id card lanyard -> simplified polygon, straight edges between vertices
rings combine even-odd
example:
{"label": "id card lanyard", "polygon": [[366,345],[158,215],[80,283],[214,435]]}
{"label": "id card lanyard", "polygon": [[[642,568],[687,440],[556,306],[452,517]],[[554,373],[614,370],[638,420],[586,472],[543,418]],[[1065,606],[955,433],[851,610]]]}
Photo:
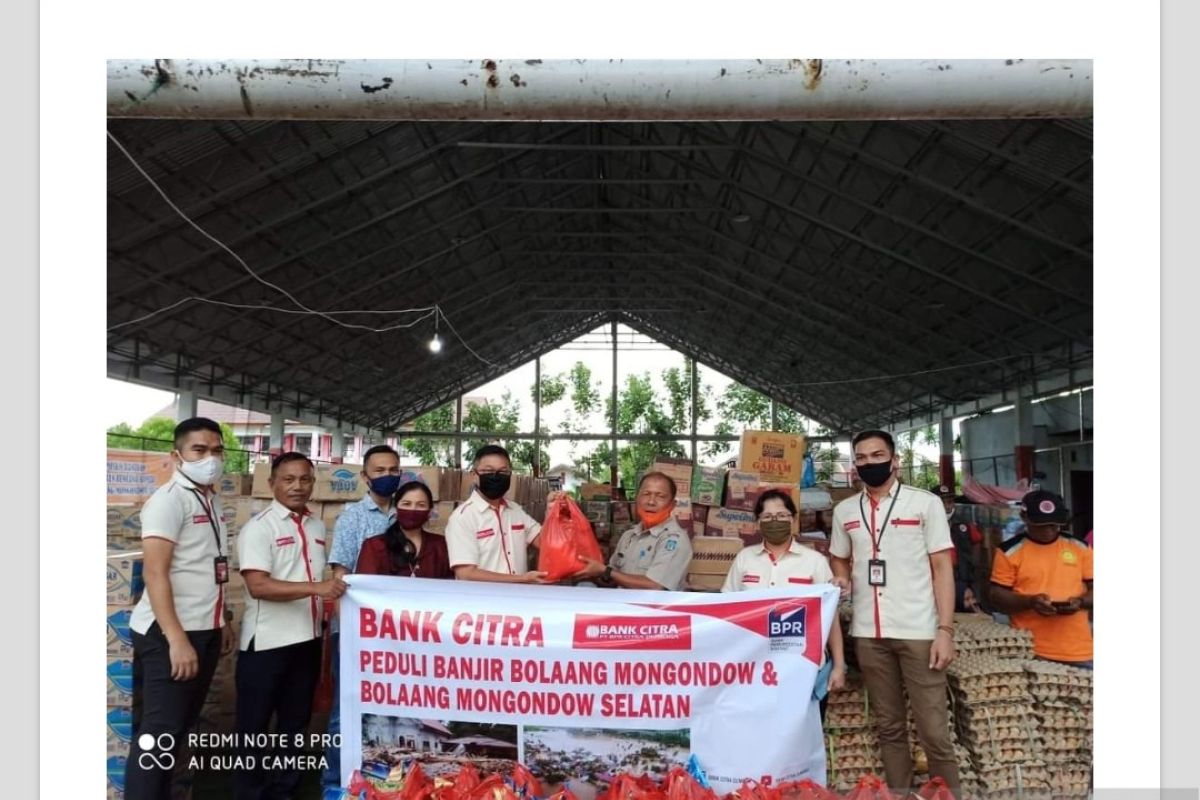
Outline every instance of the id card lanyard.
{"label": "id card lanyard", "polygon": [[215,582],[219,585],[227,583],[229,579],[228,570],[228,559],[222,552],[219,527],[215,519],[215,507],[207,503],[199,490],[192,488],[187,488],[198,500],[205,511],[216,542],[218,554],[214,559],[214,574]]}
{"label": "id card lanyard", "polygon": [[878,536],[867,519],[863,497],[860,494],[860,513],[864,526],[868,530],[873,546],[873,557],[868,562],[868,584],[877,587],[886,585],[886,561],[879,558],[881,543],[889,521],[902,488],[901,484],[897,484],[895,494],[878,532]]}

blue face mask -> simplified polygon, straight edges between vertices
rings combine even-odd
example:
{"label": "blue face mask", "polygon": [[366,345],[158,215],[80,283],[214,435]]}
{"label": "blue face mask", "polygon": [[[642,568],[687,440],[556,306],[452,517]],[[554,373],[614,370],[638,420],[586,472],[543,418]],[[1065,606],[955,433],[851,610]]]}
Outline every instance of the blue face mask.
{"label": "blue face mask", "polygon": [[376,494],[377,496],[392,497],[398,489],[401,484],[401,476],[397,475],[384,475],[369,480],[368,484],[372,493]]}

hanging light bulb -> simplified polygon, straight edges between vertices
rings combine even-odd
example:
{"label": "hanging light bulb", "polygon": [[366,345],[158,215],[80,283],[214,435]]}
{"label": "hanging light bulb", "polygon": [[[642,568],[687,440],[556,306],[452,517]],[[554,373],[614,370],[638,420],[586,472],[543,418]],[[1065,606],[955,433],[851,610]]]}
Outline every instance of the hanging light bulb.
{"label": "hanging light bulb", "polygon": [[436,308],[435,317],[435,330],[433,338],[429,342],[429,348],[432,353],[437,354],[441,352],[443,345],[443,343],[438,333],[438,324],[440,317],[440,308]]}

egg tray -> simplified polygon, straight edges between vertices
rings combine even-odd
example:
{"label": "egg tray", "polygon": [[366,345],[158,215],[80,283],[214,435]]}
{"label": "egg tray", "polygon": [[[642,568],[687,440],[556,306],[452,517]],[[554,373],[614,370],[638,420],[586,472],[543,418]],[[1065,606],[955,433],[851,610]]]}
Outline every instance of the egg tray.
{"label": "egg tray", "polygon": [[839,714],[827,713],[825,726],[828,731],[853,731],[863,729],[868,727],[870,721],[869,716],[861,711],[853,713]]}
{"label": "egg tray", "polygon": [[848,731],[835,733],[831,732],[827,738],[831,741],[832,745],[840,749],[847,749],[857,747],[874,747],[878,744],[876,735],[872,729],[868,728],[862,730]]}
{"label": "egg tray", "polygon": [[969,642],[957,648],[959,655],[986,655],[1011,660],[1022,661],[1033,657],[1034,653],[1032,647],[1018,646],[1004,646],[978,642]]}
{"label": "egg tray", "polygon": [[1090,710],[1085,711],[1077,707],[1059,708],[1038,704],[1035,712],[1042,728],[1064,731],[1086,731],[1091,732],[1093,728],[1093,718]]}
{"label": "egg tray", "polygon": [[1011,686],[1000,686],[984,689],[966,691],[956,688],[952,689],[956,705],[977,706],[1032,705],[1034,698],[1021,687]]}
{"label": "egg tray", "polygon": [[1053,707],[1062,706],[1080,708],[1090,708],[1093,703],[1093,696],[1090,687],[1081,687],[1056,686],[1052,687],[1033,687],[1030,694],[1038,703]]}
{"label": "egg tray", "polygon": [[869,773],[881,774],[883,764],[881,756],[877,754],[864,754],[849,756],[844,756],[840,754],[833,758],[827,755],[827,771],[832,775],[854,775],[853,782],[857,781],[862,775]]}
{"label": "egg tray", "polygon": [[1081,681],[1091,684],[1094,671],[1062,663],[1033,659],[1024,664],[1025,671],[1035,676],[1044,677],[1056,676],[1062,678],[1075,681]]}

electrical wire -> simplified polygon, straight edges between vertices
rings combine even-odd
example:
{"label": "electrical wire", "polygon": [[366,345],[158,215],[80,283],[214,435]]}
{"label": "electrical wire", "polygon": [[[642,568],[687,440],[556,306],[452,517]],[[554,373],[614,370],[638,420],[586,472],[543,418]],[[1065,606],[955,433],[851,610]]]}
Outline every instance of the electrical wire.
{"label": "electrical wire", "polygon": [[[138,172],[174,211],[190,226],[233,258],[256,281],[282,295],[295,304],[302,313],[318,316],[342,327],[379,333],[411,326],[403,325],[374,328],[369,326],[343,322],[334,316],[341,314],[406,314],[438,311],[436,306],[383,311],[375,310],[322,311],[308,307],[286,290],[259,275],[234,251],[191,219],[185,212],[176,205],[166,193],[110,131],[106,131],[107,136]],[[117,324],[108,328],[108,332],[148,319],[175,308],[187,302],[198,301],[241,307],[236,304],[224,303],[207,298],[192,296],[181,300],[137,319]],[[272,306],[257,306],[262,309],[298,313]]]}
{"label": "electrical wire", "polygon": [[[439,317],[443,321],[467,351],[484,364],[493,367],[497,365],[479,355],[456,330],[442,309],[438,305],[415,308],[388,310],[373,309],[324,311],[309,308],[287,291],[257,274],[236,252],[204,229],[175,204],[167,194],[110,131],[106,131],[108,138],[128,160],[136,170],[162,198],[185,222],[236,260],[254,280],[284,296],[297,306],[298,310],[258,304],[242,304],[222,301],[200,296],[189,296],[143,316],[108,327],[108,332],[141,322],[176,308],[188,302],[201,302],[233,308],[319,316],[341,327],[377,333],[383,333],[414,327],[434,315],[435,325]],[[335,317],[341,315],[391,315],[421,313],[419,318],[411,322],[379,327],[343,322]]]}

